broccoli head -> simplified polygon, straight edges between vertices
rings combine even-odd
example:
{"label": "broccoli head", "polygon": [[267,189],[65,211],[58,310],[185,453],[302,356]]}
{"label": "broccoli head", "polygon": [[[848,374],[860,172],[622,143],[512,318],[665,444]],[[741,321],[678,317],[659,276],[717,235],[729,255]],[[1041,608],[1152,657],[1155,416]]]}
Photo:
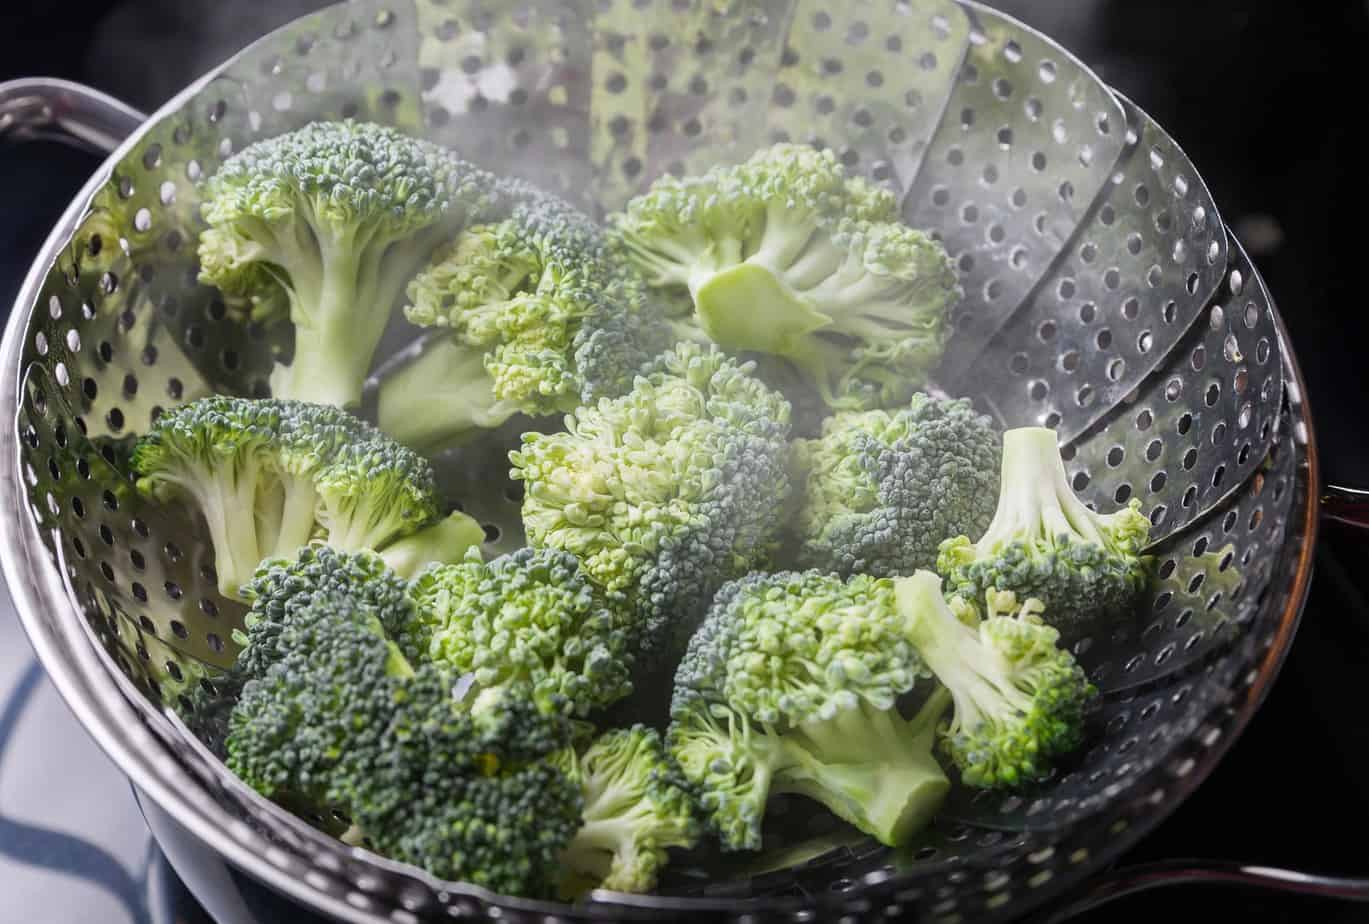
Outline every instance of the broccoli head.
{"label": "broccoli head", "polygon": [[856,572],[889,577],[935,566],[939,544],[947,537],[983,529],[992,518],[1000,455],[999,434],[988,417],[976,413],[968,400],[940,400],[919,392],[901,411],[842,412],[826,420],[820,438],[794,442],[794,469],[804,481],[795,538],[798,565],[848,576]]}
{"label": "broccoli head", "polygon": [[[555,197],[521,187],[505,194],[518,200],[505,220],[469,228],[436,253],[429,266],[409,284],[406,317],[416,325],[444,330],[443,345],[433,347],[383,380],[377,400],[381,428],[407,444],[429,448],[444,445],[474,427],[495,427],[516,411],[535,416],[564,413],[605,396],[621,395],[631,387],[637,369],[668,342],[665,321],[645,297],[643,287],[604,231],[587,216]],[[457,398],[434,403],[434,393]]]}
{"label": "broccoli head", "polygon": [[967,785],[984,788],[1009,788],[1045,776],[1055,759],[1075,749],[1081,743],[1087,708],[1095,691],[1071,653],[1058,646],[1059,632],[1042,621],[1040,600],[1019,601],[1011,592],[989,592],[983,602],[984,619],[976,620],[974,611],[948,605],[942,593],[941,580],[932,572],[920,571],[910,577],[894,579],[897,607],[906,634],[926,665],[949,692],[954,708],[952,719],[942,734],[943,746]]}
{"label": "broccoli head", "polygon": [[[751,575],[724,586],[691,643],[676,675],[668,743],[673,757],[698,792],[703,811],[726,849],[757,849],[761,843],[761,821],[768,799],[783,792],[815,799],[848,822],[886,844],[902,845],[931,819],[950,787],[934,756],[936,722],[947,704],[906,635],[891,581],[858,575],[847,580],[812,571]],[[931,693],[913,720],[902,717],[895,700],[917,686]]]}
{"label": "broccoli head", "polygon": [[700,177],[663,177],[614,219],[628,253],[647,281],[654,286],[688,291],[694,306],[694,324],[716,343],[731,351],[753,351],[786,357],[809,374],[833,409],[865,409],[902,404],[938,363],[949,330],[945,315],[961,294],[954,265],[939,241],[899,223],[897,202],[892,194],[846,172],[833,153],[784,142],[759,152],[743,164],[717,167]]}
{"label": "broccoli head", "polygon": [[633,688],[629,678],[636,638],[632,616],[621,595],[602,592],[581,571],[574,555],[552,549],[524,548],[484,564],[475,549],[465,562],[431,568],[415,579],[410,590],[420,613],[419,630],[427,640],[427,657],[473,679],[476,711],[493,699],[503,699],[510,687],[531,695],[540,707],[580,716],[627,696]]}
{"label": "broccoli head", "polygon": [[972,528],[959,531],[981,537],[975,542],[953,531],[941,546],[936,569],[947,579],[948,592],[977,603],[990,590],[1013,591],[1020,599],[1037,598],[1045,604],[1045,619],[1060,628],[1078,628],[1098,620],[1126,614],[1149,582],[1151,558],[1142,554],[1151,526],[1135,499],[1114,514],[1100,514],[1085,506],[1070,488],[1053,429],[1030,427],[1009,430],[1004,434],[1001,487],[995,515],[982,532]]}
{"label": "broccoli head", "polygon": [[573,897],[589,887],[636,893],[654,888],[660,871],[669,861],[669,848],[691,848],[697,843],[702,830],[689,786],[667,756],[659,732],[638,724],[630,728],[610,730],[599,736],[581,753],[569,748],[561,757],[568,775],[579,784],[584,802],[581,825],[560,858],[563,868],[562,892]]}
{"label": "broccoli head", "polygon": [[[276,399],[254,400],[218,396],[195,401],[162,415],[136,445],[131,462],[140,492],[159,501],[189,500],[208,523],[221,593],[240,599],[239,590],[265,558],[293,556],[299,548],[317,537],[344,551],[380,549],[427,526],[438,517],[439,501],[431,468],[426,460],[336,407]],[[478,537],[478,528],[459,530],[460,520],[434,533],[424,533],[425,547],[445,560],[458,560]],[[412,542],[397,553],[396,563],[411,567],[415,546]],[[436,546],[449,538],[467,544],[445,549]]]}
{"label": "broccoli head", "polygon": [[279,305],[278,290],[284,289],[296,335],[293,362],[273,372],[272,389],[275,396],[340,405],[357,404],[374,353],[393,306],[409,279],[426,263],[433,250],[461,226],[485,219],[494,206],[494,179],[436,145],[379,125],[349,121],[311,123],[298,130],[252,144],[228,159],[206,183],[202,213],[209,227],[200,237],[201,281],[220,287],[233,299]]}
{"label": "broccoli head", "polygon": [[562,768],[556,757],[571,745],[570,727],[560,716],[543,714],[525,696],[512,696],[478,718],[458,708],[451,676],[438,665],[421,664],[415,669],[385,630],[399,615],[383,591],[346,594],[336,580],[325,589],[285,596],[248,626],[246,656],[263,643],[268,648],[239,668],[248,678],[229,720],[228,764],[249,786],[290,806],[346,813],[369,845],[393,859],[418,865],[437,877],[462,880],[508,894],[550,898],[557,884],[558,859],[579,827],[583,799],[579,786]]}
{"label": "broccoli head", "polygon": [[524,481],[523,522],[531,545],[559,549],[577,556],[590,579],[607,591],[626,593],[639,615],[644,653],[652,657],[678,654],[719,585],[765,564],[774,548],[790,486],[787,466],[789,403],[750,374],[750,369],[712,348],[684,342],[646,365],[629,394],[600,402],[567,417],[565,433],[525,433],[521,450],[511,453],[512,477]]}

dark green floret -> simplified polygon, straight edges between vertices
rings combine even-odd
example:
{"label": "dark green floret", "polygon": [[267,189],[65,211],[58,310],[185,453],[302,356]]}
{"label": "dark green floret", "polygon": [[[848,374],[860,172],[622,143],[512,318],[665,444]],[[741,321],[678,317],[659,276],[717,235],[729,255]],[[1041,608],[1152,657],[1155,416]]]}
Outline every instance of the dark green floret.
{"label": "dark green floret", "polygon": [[[888,845],[903,844],[930,821],[950,787],[934,756],[936,724],[947,704],[905,633],[892,582],[859,575],[848,580],[811,571],[752,575],[723,587],[677,670],[668,742],[672,755],[697,791],[704,813],[726,849],[758,849],[762,841],[762,818],[770,797],[790,792],[816,800],[848,822]],[[912,720],[901,716],[895,700],[917,687],[929,691],[925,704]]]}
{"label": "dark green floret", "polygon": [[503,700],[511,688],[530,693],[541,709],[561,709],[580,717],[631,694],[630,674],[638,641],[634,617],[621,595],[603,592],[590,581],[573,555],[552,549],[524,548],[484,564],[474,549],[465,562],[430,568],[413,581],[411,592],[417,605],[428,658],[472,679],[476,711],[492,700]]}
{"label": "dark green floret", "polygon": [[205,184],[202,212],[209,227],[200,238],[201,279],[224,290],[232,298],[270,306],[280,304],[276,290],[283,288],[295,334],[294,358],[289,366],[279,366],[271,378],[274,396],[342,406],[357,404],[378,343],[394,305],[410,278],[426,263],[434,249],[462,227],[487,219],[495,206],[495,179],[439,146],[372,123],[314,122],[295,131],[250,145],[227,160]]}
{"label": "dark green floret", "polygon": [[[968,529],[953,533],[941,546],[937,568],[946,578],[947,592],[977,602],[990,590],[1013,591],[1020,599],[1037,598],[1045,605],[1044,618],[1061,629],[1075,629],[1128,614],[1150,580],[1151,558],[1142,554],[1151,527],[1136,498],[1113,514],[1099,514],[1080,501],[1069,486],[1053,430],[1033,427],[1010,430],[1004,436],[1001,491],[992,520],[983,531]],[[968,535],[980,535],[974,543]]]}
{"label": "dark green floret", "polygon": [[798,565],[845,575],[860,573],[890,577],[936,566],[939,544],[949,536],[982,531],[993,516],[1000,456],[1000,436],[988,417],[977,413],[967,399],[945,400],[918,393],[902,410],[840,413],[824,422],[821,437],[794,443],[794,467],[803,484],[796,534]]}
{"label": "dark green floret", "polygon": [[698,177],[663,176],[614,219],[631,259],[651,286],[688,294],[694,306],[693,325],[729,352],[762,352],[786,358],[805,371],[833,409],[866,409],[903,404],[938,363],[949,330],[945,315],[961,296],[954,265],[938,240],[899,223],[897,201],[891,193],[847,173],[832,152],[786,142],[761,151],[742,164],[717,167]]}
{"label": "dark green floret", "polygon": [[525,433],[521,450],[511,453],[512,477],[526,483],[522,520],[532,546],[560,549],[576,556],[591,579],[606,591],[625,593],[639,613],[644,650],[653,658],[676,658],[719,585],[765,564],[775,547],[789,490],[788,468],[789,404],[751,375],[750,365],[737,363],[714,348],[685,343],[646,365],[629,394],[587,407],[567,417],[565,433]]}

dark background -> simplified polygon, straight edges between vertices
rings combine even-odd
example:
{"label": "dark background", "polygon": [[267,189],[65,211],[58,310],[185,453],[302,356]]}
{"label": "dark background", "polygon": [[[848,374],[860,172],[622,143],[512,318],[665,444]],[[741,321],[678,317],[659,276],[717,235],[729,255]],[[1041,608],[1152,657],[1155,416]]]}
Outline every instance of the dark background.
{"label": "dark background", "polygon": [[[1364,297],[1365,250],[1360,222],[1368,212],[1361,88],[1369,42],[1369,2],[1209,2],[1177,0],[1004,0],[994,4],[1055,37],[1156,118],[1184,146],[1263,273],[1278,302],[1307,375],[1326,479],[1369,487],[1369,427],[1362,426],[1369,310]],[[1369,875],[1369,857],[1355,839],[1369,818],[1369,730],[1360,683],[1369,664],[1368,541],[1333,533],[1323,542],[1303,630],[1263,712],[1198,794],[1138,848],[1128,861],[1181,856],[1223,857],[1344,874]],[[148,111],[259,34],[323,4],[306,0],[113,0],[105,2],[0,0],[0,78],[52,74],[92,84]],[[0,152],[0,304],[6,306],[51,224],[98,161],[88,155],[46,145]],[[1233,891],[1192,888],[1134,897],[1088,919],[1093,922],[1240,916],[1249,921],[1369,921],[1369,908]],[[0,823],[0,857],[17,852]],[[7,892],[8,867],[0,864],[0,896]],[[10,692],[0,674],[0,705]]]}

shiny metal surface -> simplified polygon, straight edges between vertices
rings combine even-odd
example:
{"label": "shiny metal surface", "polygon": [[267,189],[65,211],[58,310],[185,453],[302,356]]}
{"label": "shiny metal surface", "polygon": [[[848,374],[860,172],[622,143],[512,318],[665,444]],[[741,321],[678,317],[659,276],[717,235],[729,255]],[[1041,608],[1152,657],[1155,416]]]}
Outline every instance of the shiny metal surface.
{"label": "shiny metal surface", "polygon": [[[56,685],[104,749],[180,832],[271,887],[337,920],[378,921],[497,915],[506,920],[583,919],[994,919],[1042,902],[1118,854],[1190,792],[1248,719],[1292,638],[1310,569],[1317,476],[1309,423],[1273,305],[1173,142],[1050,40],[981,6],[920,2],[829,4],[775,0],[720,4],[690,0],[537,1],[506,5],[360,0],[305,18],[262,40],[172,101],[113,154],[56,227],[22,292],[4,340],[0,411],[18,424],[0,433],[8,514],[0,519],[0,556],[25,625]],[[905,216],[941,231],[965,274],[964,326],[943,378],[973,368],[970,389],[1009,420],[1058,418],[1078,488],[1102,509],[1142,496],[1165,568],[1136,622],[1106,638],[1076,639],[1076,649],[1105,692],[1091,751],[1038,790],[1002,800],[956,792],[949,814],[910,851],[890,852],[794,810],[783,817],[786,850],[767,872],[734,864],[679,872],[658,897],[598,895],[577,908],[504,899],[345,847],[241,786],[161,705],[232,661],[231,631],[242,612],[216,595],[203,528],[178,510],[151,510],[130,490],[121,466],[126,443],[162,409],[212,390],[259,394],[278,342],[231,319],[214,292],[193,283],[200,181],[242,145],[315,119],[347,116],[384,121],[447,143],[473,159],[610,207],[658,175],[745,153],[778,133],[837,145],[847,163],[904,194]],[[441,462],[446,490],[497,531],[499,548],[518,540],[517,512],[498,435]],[[1099,341],[1105,318],[1130,335],[1173,300],[1174,320],[1134,354]],[[1045,367],[1054,349],[1039,327],[1051,318],[1079,358]],[[397,324],[386,344],[401,351],[414,336]],[[1039,343],[1020,341],[1022,318],[1033,318]],[[1047,402],[1031,382],[1050,381]]]}
{"label": "shiny metal surface", "polygon": [[0,141],[45,139],[60,141],[103,153],[110,152],[143,122],[146,116],[116,99],[86,86],[54,78],[27,78],[0,83]]}

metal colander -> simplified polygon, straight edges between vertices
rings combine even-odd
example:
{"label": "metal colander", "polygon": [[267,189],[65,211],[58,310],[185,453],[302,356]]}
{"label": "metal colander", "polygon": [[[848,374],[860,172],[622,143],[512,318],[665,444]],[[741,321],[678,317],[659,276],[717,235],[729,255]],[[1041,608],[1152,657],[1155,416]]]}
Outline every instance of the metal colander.
{"label": "metal colander", "polygon": [[[174,99],[114,152],[56,228],[23,289],[4,341],[6,508],[1,556],[27,632],[68,703],[158,812],[250,876],[316,910],[347,921],[668,919],[750,921],[992,920],[1041,904],[1115,858],[1195,788],[1252,714],[1290,643],[1309,577],[1317,471],[1297,372],[1270,296],[1182,150],[1146,115],[1052,41],[982,5],[947,0],[358,0],[307,17],[266,37]],[[695,172],[785,138],[831,147],[849,168],[897,191],[908,223],[936,231],[958,263],[966,293],[939,385],[976,396],[1006,424],[1057,427],[1074,488],[1103,512],[1139,497],[1152,522],[1159,578],[1131,622],[1071,643],[1103,693],[1086,751],[1038,787],[1009,795],[956,790],[934,828],[909,849],[887,850],[793,804],[777,806],[781,846],[757,858],[727,857],[674,868],[656,896],[595,895],[575,908],[502,898],[346,847],[243,787],[165,707],[233,662],[242,607],[217,595],[208,535],[184,511],[148,505],[132,491],[125,462],[130,441],[166,408],[216,391],[264,395],[278,335],[234,320],[216,292],[195,282],[201,184],[236,149],[313,120],[343,116],[378,121],[430,138],[491,169],[524,176],[602,215],[664,173]],[[521,544],[518,487],[508,480],[506,451],[516,433],[499,433],[438,461],[446,494],[485,525],[492,550]],[[79,87],[0,91],[0,133],[85,126],[92,144],[119,134],[119,113],[92,128]],[[397,322],[383,347],[392,367],[412,354],[413,331]]]}

